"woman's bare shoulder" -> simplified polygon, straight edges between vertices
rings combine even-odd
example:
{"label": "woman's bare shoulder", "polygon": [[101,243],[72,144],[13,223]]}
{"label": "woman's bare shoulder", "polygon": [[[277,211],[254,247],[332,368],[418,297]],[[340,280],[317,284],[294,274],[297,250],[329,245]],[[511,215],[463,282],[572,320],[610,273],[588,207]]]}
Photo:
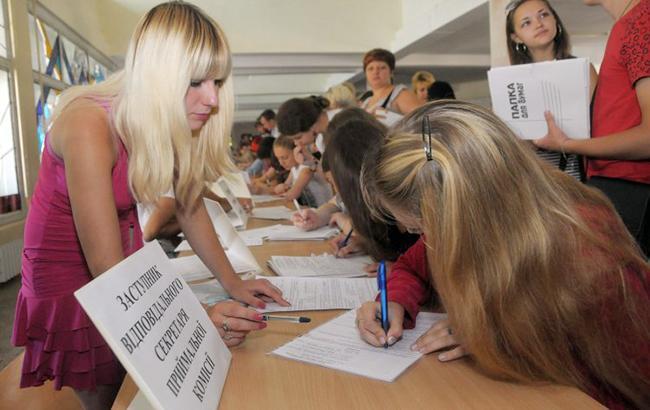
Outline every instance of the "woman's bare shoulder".
{"label": "woman's bare shoulder", "polygon": [[56,154],[63,158],[66,152],[77,151],[81,148],[88,147],[103,149],[110,149],[111,153],[116,153],[113,141],[112,129],[109,116],[105,108],[95,101],[85,98],[80,98],[68,104],[52,125],[49,134],[50,143],[53,150]]}

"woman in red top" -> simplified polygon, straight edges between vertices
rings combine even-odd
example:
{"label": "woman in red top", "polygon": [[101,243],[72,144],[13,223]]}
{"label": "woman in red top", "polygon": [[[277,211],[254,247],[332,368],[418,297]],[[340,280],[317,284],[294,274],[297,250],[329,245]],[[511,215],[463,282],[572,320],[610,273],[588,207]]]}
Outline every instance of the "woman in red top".
{"label": "woman in red top", "polygon": [[588,184],[602,190],[613,203],[628,228],[647,256],[650,256],[650,54],[647,50],[650,46],[650,0],[584,0],[588,4],[600,4],[616,21],[611,30],[600,69],[598,86],[594,97],[591,139],[569,139],[556,124],[551,114],[547,113],[548,135],[534,143],[541,148],[568,153],[589,156],[587,167]]}
{"label": "woman in red top", "polygon": [[422,230],[425,239],[419,255],[426,254],[431,276],[421,276],[422,268],[401,270],[402,280],[394,276],[389,284],[391,329],[385,334],[375,317],[379,304],[371,301],[360,308],[357,321],[363,338],[371,344],[393,343],[400,338],[403,326],[418,313],[413,303],[421,304],[429,282],[433,283],[449,319],[422,336],[412,348],[424,352],[452,348],[438,356],[443,361],[469,354],[480,370],[493,377],[521,382],[548,382],[577,387],[608,406],[650,408],[650,303],[648,279],[650,268],[608,200],[597,190],[587,187],[542,161],[500,120],[483,107],[456,101],[433,102],[413,112],[390,134],[374,158],[366,158],[364,174],[364,196],[377,215],[390,214],[410,230]]}

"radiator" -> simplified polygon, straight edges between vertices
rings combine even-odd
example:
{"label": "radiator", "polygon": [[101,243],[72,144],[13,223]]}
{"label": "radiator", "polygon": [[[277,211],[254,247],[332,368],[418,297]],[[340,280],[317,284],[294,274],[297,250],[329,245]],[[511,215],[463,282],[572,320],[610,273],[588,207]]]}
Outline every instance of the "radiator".
{"label": "radiator", "polygon": [[22,238],[0,246],[0,283],[4,282],[19,274],[21,265],[21,253],[23,245],[23,241]]}

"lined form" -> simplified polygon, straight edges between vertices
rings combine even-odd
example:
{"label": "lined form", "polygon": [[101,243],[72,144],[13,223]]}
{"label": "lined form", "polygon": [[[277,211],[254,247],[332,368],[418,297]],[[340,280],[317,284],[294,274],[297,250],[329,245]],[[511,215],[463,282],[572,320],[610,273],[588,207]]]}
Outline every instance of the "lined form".
{"label": "lined form", "polygon": [[404,331],[402,339],[386,349],[382,347],[375,347],[362,340],[355,323],[356,312],[351,310],[299,337],[273,351],[272,354],[287,358],[388,382],[392,382],[410,366],[422,356],[420,352],[410,350],[410,346],[436,322],[445,318],[445,314],[422,312],[417,316],[417,326],[413,329]]}
{"label": "lined form", "polygon": [[284,299],[290,302],[292,306],[286,307],[280,306],[276,303],[267,303],[266,308],[259,311],[264,312],[342,309],[352,309],[358,307],[366,301],[373,300],[377,292],[377,281],[373,278],[308,278],[286,277],[258,277],[266,279],[282,290]]}
{"label": "lined form", "polygon": [[301,257],[287,256],[272,256],[268,264],[276,274],[280,276],[305,277],[316,277],[320,276],[337,277],[360,277],[367,276],[367,272],[363,271],[366,265],[373,263],[372,259],[368,256],[355,256],[344,258],[336,258],[334,255],[328,254]]}

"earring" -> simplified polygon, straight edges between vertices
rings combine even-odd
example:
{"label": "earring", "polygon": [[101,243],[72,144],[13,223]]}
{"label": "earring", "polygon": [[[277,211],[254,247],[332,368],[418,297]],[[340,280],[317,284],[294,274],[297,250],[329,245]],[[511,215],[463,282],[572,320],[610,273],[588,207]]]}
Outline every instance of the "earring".
{"label": "earring", "polygon": [[558,24],[557,27],[557,31],[556,29],[557,35],[555,36],[561,36],[562,34],[562,26]]}
{"label": "earring", "polygon": [[515,50],[518,52],[522,54],[526,54],[527,52],[527,46],[523,43],[516,43],[515,46]]}

